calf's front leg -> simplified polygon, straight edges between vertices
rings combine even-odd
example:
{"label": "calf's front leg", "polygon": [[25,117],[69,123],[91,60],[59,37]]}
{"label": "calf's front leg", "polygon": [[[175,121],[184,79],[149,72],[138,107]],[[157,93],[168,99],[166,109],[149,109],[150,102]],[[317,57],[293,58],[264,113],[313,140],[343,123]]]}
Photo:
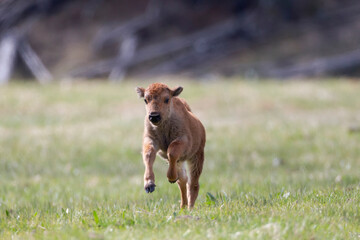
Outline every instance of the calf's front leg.
{"label": "calf's front leg", "polygon": [[184,151],[186,143],[184,140],[178,139],[180,140],[175,140],[172,142],[171,143],[168,148],[167,153],[169,164],[169,166],[167,174],[168,181],[171,183],[175,183],[178,179],[177,164],[177,162],[182,155]]}
{"label": "calf's front leg", "polygon": [[147,193],[152,193],[155,189],[155,176],[153,170],[153,164],[155,160],[157,151],[153,144],[149,141],[144,140],[143,149],[143,154],[142,152],[143,157],[143,161],[145,166],[144,181],[144,188]]}

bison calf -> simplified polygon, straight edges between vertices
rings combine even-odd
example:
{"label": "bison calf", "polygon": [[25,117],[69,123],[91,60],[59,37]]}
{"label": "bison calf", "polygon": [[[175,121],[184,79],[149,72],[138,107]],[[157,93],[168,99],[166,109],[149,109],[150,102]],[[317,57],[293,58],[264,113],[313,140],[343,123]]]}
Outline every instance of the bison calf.
{"label": "bison calf", "polygon": [[[199,178],[202,170],[204,159],[204,148],[206,139],[204,127],[197,117],[192,113],[188,104],[183,99],[176,97],[182,92],[183,88],[179,87],[171,90],[167,85],[160,83],[153,83],[146,89],[140,87],[136,88],[138,95],[144,99],[146,106],[146,113],[144,126],[143,145],[142,155],[145,167],[144,180],[144,187],[146,192],[151,194],[155,189],[155,178],[153,170],[153,164],[157,153],[169,162],[169,167],[167,173],[167,177],[170,183],[177,183],[181,192],[181,208],[188,206],[189,210],[193,207],[199,191]],[[187,162],[189,174],[187,174],[185,166],[186,161]]]}

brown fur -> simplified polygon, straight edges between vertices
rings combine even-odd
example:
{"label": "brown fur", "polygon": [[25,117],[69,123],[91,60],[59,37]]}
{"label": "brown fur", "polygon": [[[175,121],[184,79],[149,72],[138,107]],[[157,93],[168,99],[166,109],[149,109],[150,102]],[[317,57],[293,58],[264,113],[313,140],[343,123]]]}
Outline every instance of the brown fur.
{"label": "brown fur", "polygon": [[[167,85],[160,83],[155,83],[150,85],[147,89],[141,88],[137,88],[136,90],[140,97],[144,97],[146,103],[146,117],[145,115],[143,142],[143,161],[145,166],[144,181],[144,187],[147,192],[151,192],[155,190],[155,177],[153,171],[153,164],[157,153],[168,161],[169,165],[167,173],[168,180],[172,183],[177,182],[181,193],[181,208],[188,206],[189,210],[194,206],[199,190],[199,178],[201,174],[204,160],[204,148],[206,139],[205,130],[201,122],[191,111],[190,107],[184,100],[177,97],[182,91],[182,86],[171,90]],[[149,115],[153,113],[160,114],[161,118],[160,122],[155,124],[149,120]],[[189,173],[187,174],[184,162],[187,162]],[[165,102],[168,98],[168,103]]]}

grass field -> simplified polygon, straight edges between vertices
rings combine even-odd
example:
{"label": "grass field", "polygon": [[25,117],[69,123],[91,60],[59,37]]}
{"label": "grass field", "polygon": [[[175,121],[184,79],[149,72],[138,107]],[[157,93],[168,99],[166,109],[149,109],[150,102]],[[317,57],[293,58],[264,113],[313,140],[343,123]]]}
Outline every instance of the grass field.
{"label": "grass field", "polygon": [[[116,85],[97,82],[40,86],[34,84],[18,83],[0,88],[0,239],[360,239],[360,81],[311,81],[274,82],[230,81],[203,83],[190,81],[180,83],[184,88],[182,95],[203,122],[207,130],[206,160],[203,173],[200,179],[200,194],[193,211],[179,210],[180,195],[176,185],[169,184],[166,177],[167,163],[159,158],[155,161],[156,191],[151,194],[144,193],[142,180],[144,169],[140,155],[143,126],[144,107],[134,90],[135,86],[149,84],[132,82]],[[177,82],[168,82],[172,86],[177,86]]]}

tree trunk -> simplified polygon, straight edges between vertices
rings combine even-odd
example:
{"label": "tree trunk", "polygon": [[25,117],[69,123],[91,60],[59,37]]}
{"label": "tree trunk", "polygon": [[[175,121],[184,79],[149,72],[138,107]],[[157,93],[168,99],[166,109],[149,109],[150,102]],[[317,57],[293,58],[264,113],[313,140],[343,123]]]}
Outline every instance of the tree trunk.
{"label": "tree trunk", "polygon": [[126,37],[125,36],[121,44],[119,53],[118,55],[114,66],[110,73],[109,78],[110,81],[121,81],[125,77],[127,70],[127,69],[133,58],[135,54],[137,43],[137,39],[134,35],[130,35]]}
{"label": "tree trunk", "polygon": [[11,76],[15,59],[16,58],[17,40],[16,34],[10,33],[4,36],[0,41],[0,85],[6,84],[9,80]]}

